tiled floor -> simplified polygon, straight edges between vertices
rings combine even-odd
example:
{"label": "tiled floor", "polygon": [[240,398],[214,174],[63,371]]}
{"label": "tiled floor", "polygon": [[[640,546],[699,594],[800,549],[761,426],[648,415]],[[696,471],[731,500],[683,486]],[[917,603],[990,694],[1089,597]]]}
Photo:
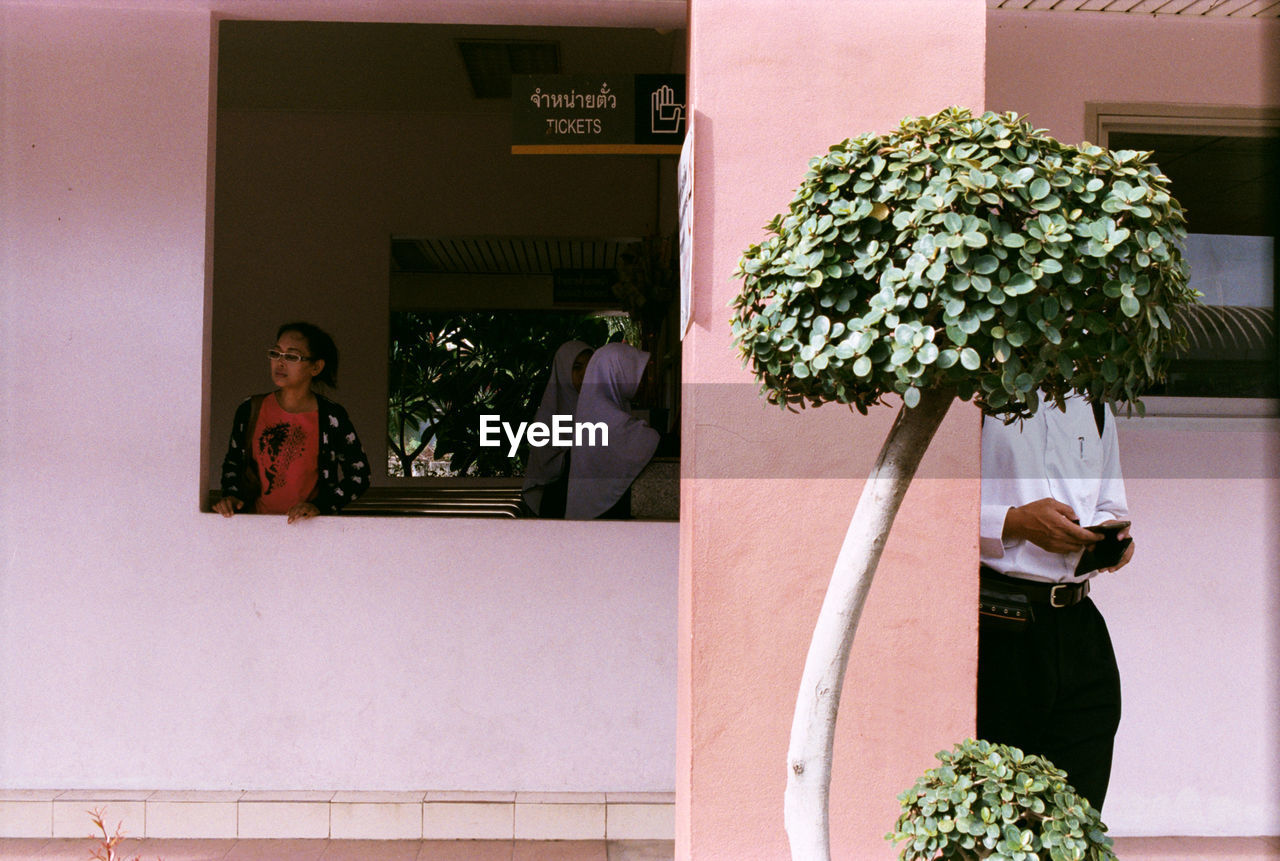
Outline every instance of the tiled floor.
{"label": "tiled floor", "polygon": [[100,812],[109,829],[119,825],[124,834],[147,839],[204,839],[429,840],[606,841],[673,840],[674,834],[674,793],[624,793],[384,791],[330,792],[81,790],[0,790],[0,835],[34,839],[77,838],[91,834],[91,810]]}
{"label": "tiled floor", "polygon": [[1202,861],[1277,861],[1280,857],[1280,836],[1266,837],[1141,837],[1115,838],[1115,849],[1117,857],[1123,861]]}
{"label": "tiled floor", "polygon": [[[248,840],[149,839],[123,841],[117,848],[117,858],[126,861],[139,857],[144,861],[671,861],[674,855],[673,841],[534,841],[486,840],[460,841]],[[1116,838],[1115,850],[1120,861],[1280,861],[1280,837],[1211,838],[1195,837]],[[99,843],[83,839],[24,839],[0,838],[0,861],[89,861]],[[742,859],[746,861],[770,861],[774,859]]]}
{"label": "tiled floor", "polygon": [[[116,858],[131,861],[137,856],[144,861],[670,861],[675,854],[672,841],[544,841],[482,840],[465,841],[371,840],[251,840],[146,839],[122,841],[116,848]],[[0,861],[89,861],[100,843],[86,839],[24,839],[0,838]]]}

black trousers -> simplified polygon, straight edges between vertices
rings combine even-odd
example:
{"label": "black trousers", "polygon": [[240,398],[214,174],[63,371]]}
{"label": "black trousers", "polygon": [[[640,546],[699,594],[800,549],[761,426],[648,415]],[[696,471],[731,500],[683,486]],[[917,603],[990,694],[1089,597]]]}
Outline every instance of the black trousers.
{"label": "black trousers", "polygon": [[977,730],[979,738],[1018,747],[1027,753],[1041,755],[1068,773],[1068,782],[1098,810],[1102,809],[1110,777],[1114,737],[1120,721],[1121,701],[1119,674],[1106,623],[1090,598],[1070,607],[1057,609],[1042,605],[1034,605],[1035,621],[1018,623],[981,616],[979,635]]}

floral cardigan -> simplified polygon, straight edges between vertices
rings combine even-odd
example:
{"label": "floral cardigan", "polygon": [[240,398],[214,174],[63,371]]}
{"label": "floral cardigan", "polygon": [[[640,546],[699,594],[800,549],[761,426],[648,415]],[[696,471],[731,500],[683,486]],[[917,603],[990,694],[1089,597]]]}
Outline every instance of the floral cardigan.
{"label": "floral cardigan", "polygon": [[[322,514],[334,514],[363,494],[368,487],[370,474],[367,458],[344,407],[316,393],[320,434],[318,458],[318,478],[315,497],[311,501]],[[258,468],[246,446],[251,430],[248,426],[253,410],[253,398],[265,396],[252,396],[241,403],[235,414],[228,449],[222,465],[221,475],[222,495],[235,497],[250,505],[256,497],[253,479],[246,480],[246,471]]]}

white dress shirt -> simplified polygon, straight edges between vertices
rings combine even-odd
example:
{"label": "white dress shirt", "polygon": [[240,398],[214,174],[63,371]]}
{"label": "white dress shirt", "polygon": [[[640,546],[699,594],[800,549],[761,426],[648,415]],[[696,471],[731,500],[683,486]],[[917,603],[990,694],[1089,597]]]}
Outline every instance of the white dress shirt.
{"label": "white dress shirt", "polygon": [[1077,582],[1092,576],[1093,571],[1079,578],[1073,574],[1082,551],[1066,554],[1051,553],[1026,540],[1002,540],[1004,525],[1009,508],[1050,497],[1071,507],[1082,527],[1129,517],[1120,463],[1114,416],[1106,409],[1103,431],[1099,437],[1092,406],[1081,396],[1067,398],[1065,414],[1050,401],[1044,402],[1033,417],[1007,426],[990,415],[983,420],[980,544],[981,563],[997,571],[1028,579],[1052,582]]}

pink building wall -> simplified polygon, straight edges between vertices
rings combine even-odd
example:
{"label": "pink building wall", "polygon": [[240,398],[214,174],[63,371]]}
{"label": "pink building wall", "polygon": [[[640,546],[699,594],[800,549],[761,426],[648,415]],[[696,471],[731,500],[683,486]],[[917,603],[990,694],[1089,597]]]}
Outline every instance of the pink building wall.
{"label": "pink building wall", "polygon": [[[886,407],[865,418],[833,405],[794,416],[763,404],[730,343],[728,304],[740,286],[730,277],[744,247],[764,237],[762,225],[785,207],[810,158],[851,134],[892,128],[904,115],[930,113],[956,102],[982,109],[985,9],[983,2],[859,2],[841,16],[827,2],[739,2],[692,0],[690,7],[691,108],[695,141],[693,326],[685,342],[685,412],[681,537],[680,746],[677,779],[677,853],[680,858],[766,859],[787,857],[782,811],[787,741],[800,673],[818,607],[848,520],[894,412]],[[977,616],[966,611],[976,602],[977,482],[977,420],[977,413],[963,404],[953,410],[931,450],[924,474],[912,487],[888,544],[853,652],[837,736],[831,810],[834,857],[889,857],[883,835],[896,819],[896,796],[933,762],[933,753],[971,735]]]}
{"label": "pink building wall", "polygon": [[[1124,682],[1124,707],[1105,819],[1116,834],[1276,834],[1280,832],[1280,648],[1275,620],[1280,598],[1280,422],[1272,402],[1261,417],[1212,418],[1227,405],[1196,405],[1207,417],[1160,416],[1122,421],[1120,439],[1137,544],[1134,562],[1120,575],[1099,581],[1094,597],[1109,622]],[[1018,111],[1066,142],[1094,136],[1085,126],[1086,103],[1121,102],[1280,108],[1280,23],[1273,19],[1177,19],[1161,16],[991,11],[988,21],[987,94],[990,109]]]}
{"label": "pink building wall", "polygon": [[[954,103],[1017,109],[1071,141],[1087,99],[1274,104],[1274,25],[1207,23],[1197,30],[1065,14],[984,15],[982,3],[865,2],[856,21],[833,21],[829,4],[691,0],[691,66],[698,131],[695,324],[689,336],[684,511],[697,513],[679,525],[679,720],[676,724],[677,526],[573,526],[369,520],[316,521],[304,532],[249,518],[228,524],[195,510],[206,391],[210,2],[134,4],[0,3],[0,516],[0,787],[343,788],[670,789],[674,770],[684,857],[779,857],[785,739],[805,645],[846,518],[891,415],[860,418],[831,408],[794,417],[759,404],[727,341],[735,258],[786,203],[809,157],[845,136]],[[1126,709],[1109,820],[1123,833],[1276,833],[1276,684],[1276,422],[1166,419],[1121,430],[1142,550],[1127,577],[1099,588],[1126,674]],[[845,696],[832,808],[839,851],[885,858],[894,798],[939,750],[971,731],[973,623],[954,609],[973,605],[977,489],[971,478],[924,478],[912,491],[869,601]],[[432,3],[433,20],[581,25],[581,3]],[[956,409],[930,455],[926,475],[961,476],[976,463],[976,415]],[[602,24],[678,26],[685,4],[616,2],[592,5]],[[1262,466],[1231,481],[1150,479],[1161,459]],[[326,16],[421,21],[422,3],[326,3]],[[743,481],[724,456],[745,449],[781,457],[775,479]],[[236,14],[315,17],[313,3],[233,3]],[[1221,546],[1237,560],[1222,576]]]}
{"label": "pink building wall", "polygon": [[1280,21],[1264,18],[1180,17],[1133,14],[1016,12],[995,9],[989,13],[987,86],[989,108],[1000,111],[1016,110],[1064,141],[1079,141],[1093,134],[1084,127],[1086,102],[1148,102],[1189,105],[1274,106],[1280,103],[1280,64],[1276,59],[1280,35]]}

